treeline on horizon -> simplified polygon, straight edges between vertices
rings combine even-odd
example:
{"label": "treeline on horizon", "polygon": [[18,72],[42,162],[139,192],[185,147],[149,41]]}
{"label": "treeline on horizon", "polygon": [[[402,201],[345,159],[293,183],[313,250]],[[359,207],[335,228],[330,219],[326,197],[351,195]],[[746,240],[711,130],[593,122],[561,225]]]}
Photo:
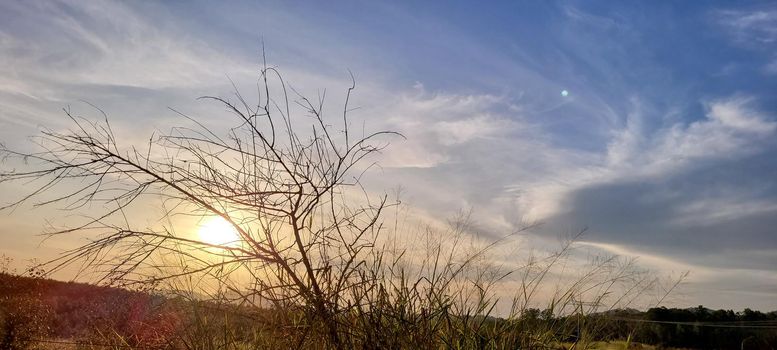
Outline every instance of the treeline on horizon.
{"label": "treeline on horizon", "polygon": [[[201,348],[202,344],[223,344],[208,337],[220,337],[212,329],[229,329],[229,339],[255,337],[262,332],[276,334],[285,330],[271,329],[275,315],[273,311],[166,296],[148,292],[45,279],[35,275],[29,277],[0,272],[0,349],[34,348],[48,341],[61,341],[85,344],[121,346],[145,348]],[[586,323],[595,325],[601,341],[625,341],[635,344],[647,344],[662,347],[720,349],[774,349],[777,345],[777,311],[764,312],[747,309],[737,313],[732,310],[713,310],[701,306],[690,308],[674,308],[658,307],[643,311],[631,309],[620,309],[588,315],[557,316],[539,309],[528,309],[516,320],[507,320],[496,317],[486,317],[483,323],[521,322],[521,329],[553,329],[547,324],[560,323]],[[575,342],[575,331],[564,334],[568,342]],[[580,318],[575,322],[566,322],[575,317]]]}
{"label": "treeline on horizon", "polygon": [[632,310],[615,310],[588,316],[592,322],[601,322],[604,326],[602,333],[608,340],[619,339],[629,339],[639,343],[681,348],[724,349],[774,349],[777,345],[777,311],[765,312],[757,311],[747,308],[739,312],[721,309],[715,310],[700,306],[689,308],[678,308],[656,307],[644,311]]}

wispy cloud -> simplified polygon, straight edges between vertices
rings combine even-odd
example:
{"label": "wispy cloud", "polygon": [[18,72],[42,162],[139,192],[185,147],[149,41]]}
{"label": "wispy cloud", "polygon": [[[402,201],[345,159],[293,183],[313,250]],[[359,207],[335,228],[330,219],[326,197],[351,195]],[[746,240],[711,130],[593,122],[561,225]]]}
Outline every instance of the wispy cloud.
{"label": "wispy cloud", "polygon": [[[402,4],[316,7],[316,11],[300,11],[290,4],[267,4],[261,8],[214,8],[208,4],[89,2],[4,2],[0,8],[0,138],[12,143],[39,124],[54,125],[62,120],[60,108],[86,98],[107,110],[129,139],[148,137],[144,129],[168,123],[167,105],[217,122],[221,111],[191,102],[202,93],[231,97],[230,78],[247,91],[253,91],[262,35],[267,39],[269,64],[278,65],[290,85],[305,95],[315,96],[327,89],[328,113],[335,113],[350,82],[346,68],[353,68],[358,80],[352,102],[354,120],[365,120],[364,128],[401,131],[408,140],[394,140],[370,181],[373,189],[403,186],[408,200],[427,216],[442,218],[471,207],[481,232],[499,235],[528,220],[548,223],[532,233],[536,238],[554,237],[558,231],[592,227],[586,246],[617,254],[645,256],[644,261],[661,268],[688,268],[704,271],[723,263],[709,253],[725,254],[732,267],[761,272],[772,261],[767,254],[744,254],[755,246],[768,253],[777,248],[768,228],[776,223],[777,184],[774,180],[777,124],[770,87],[761,75],[774,70],[777,10],[772,7],[721,9],[667,14],[656,9],[555,4],[534,7],[536,17],[514,9],[500,11],[522,17],[500,22],[500,15],[484,18],[470,10],[459,13],[408,9]],[[691,39],[711,47],[760,53],[757,72],[751,72],[739,51],[716,55],[688,48]],[[689,40],[666,44],[669,34],[643,18],[670,23]],[[685,14],[696,13],[725,33],[697,30],[698,22],[685,22]],[[730,235],[743,230],[735,242]],[[716,76],[709,71],[730,71]],[[375,14],[365,21],[362,13]]]}
{"label": "wispy cloud", "polygon": [[[72,2],[26,3],[4,4],[4,18],[17,24],[4,26],[0,41],[5,52],[2,76],[7,78],[23,74],[32,85],[36,82],[67,84],[77,83],[83,84],[125,85],[148,88],[181,87],[209,83],[235,70],[241,71],[248,68],[244,63],[226,55],[201,40],[186,33],[184,28],[176,28],[173,23],[164,28],[154,19],[122,3],[98,1],[85,4]],[[5,80],[3,86],[10,86]]]}
{"label": "wispy cloud", "polygon": [[[777,8],[774,6],[762,6],[743,10],[719,10],[713,12],[715,19],[728,31],[729,35],[736,44],[743,46],[756,51],[764,51],[773,57],[777,54],[775,50],[775,43],[777,43]],[[763,65],[763,71],[767,74],[775,74],[777,71],[777,63],[772,59]]]}
{"label": "wispy cloud", "polygon": [[742,10],[725,10],[717,11],[716,14],[720,22],[730,27],[737,41],[747,44],[759,43],[768,44],[777,41],[777,11],[773,8],[763,8],[765,9]]}

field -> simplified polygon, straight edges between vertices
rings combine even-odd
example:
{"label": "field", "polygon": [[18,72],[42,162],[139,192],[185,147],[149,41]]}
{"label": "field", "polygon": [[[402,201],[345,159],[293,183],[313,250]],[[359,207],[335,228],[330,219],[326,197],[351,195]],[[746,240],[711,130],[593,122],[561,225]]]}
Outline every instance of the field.
{"label": "field", "polygon": [[[327,348],[319,343],[305,341],[307,331],[303,324],[285,324],[288,313],[270,309],[263,310],[128,290],[2,274],[0,278],[0,337],[4,349],[221,349],[291,348],[300,347],[311,349]],[[627,349],[729,348],[738,344],[744,348],[761,349],[775,342],[777,334],[773,329],[764,331],[728,332],[723,339],[710,332],[684,335],[684,340],[671,328],[641,327],[641,323],[620,321],[602,314],[589,316],[585,319],[557,317],[547,318],[530,316],[531,312],[518,319],[489,318],[455,319],[457,333],[451,334],[443,327],[428,332],[429,338],[413,336],[402,339],[394,329],[360,329],[376,339],[392,335],[405,344],[392,343],[387,347],[442,349],[451,347],[493,349],[514,348],[507,341],[532,349],[626,349],[625,337],[634,336]],[[402,331],[418,332],[429,326],[409,317],[401,324],[384,322],[384,326],[402,327]],[[766,314],[754,313],[747,317],[758,318],[760,325],[777,324],[777,313]],[[655,317],[656,312],[641,313],[633,310],[625,310],[617,314],[635,319]],[[582,339],[579,332],[586,329],[597,332]],[[670,347],[671,341],[685,343],[684,347]],[[584,328],[568,327],[581,322],[590,324]],[[677,312],[676,318],[682,320],[681,309],[663,309]],[[376,343],[363,343],[360,347],[369,347]],[[705,309],[700,311],[711,314],[715,311]],[[653,346],[638,342],[652,341]],[[579,341],[558,341],[565,338]]]}

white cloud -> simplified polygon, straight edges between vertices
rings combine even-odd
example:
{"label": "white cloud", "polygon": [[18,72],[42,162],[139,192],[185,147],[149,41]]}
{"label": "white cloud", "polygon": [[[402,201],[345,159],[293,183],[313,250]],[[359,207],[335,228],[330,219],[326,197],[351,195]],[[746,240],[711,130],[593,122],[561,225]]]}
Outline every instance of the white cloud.
{"label": "white cloud", "polygon": [[[385,166],[401,168],[410,167],[433,169],[455,160],[457,173],[446,177],[462,176],[459,181],[437,178],[433,188],[424,187],[441,198],[457,198],[458,205],[470,206],[492,214],[488,220],[503,228],[512,216],[518,215],[528,220],[542,220],[573,208],[565,207],[567,196],[582,188],[630,179],[658,179],[683,172],[702,160],[729,159],[759,152],[762,143],[777,131],[777,124],[751,108],[752,98],[739,96],[711,101],[705,104],[707,112],[701,119],[688,123],[678,122],[665,127],[651,130],[644,127],[644,112],[638,99],[634,99],[623,129],[615,129],[605,151],[601,153],[554,146],[540,124],[524,121],[518,105],[505,108],[506,100],[492,96],[437,94],[431,95],[422,91],[416,94],[406,94],[397,101],[391,101],[387,127],[405,133],[409,141],[396,143],[387,151]],[[488,189],[481,188],[479,195],[466,193],[470,190],[453,187],[463,183],[473,186],[484,178],[492,179]],[[487,153],[480,154],[467,147],[466,142],[479,138],[479,146],[487,145]],[[493,178],[495,172],[504,175]]]}
{"label": "white cloud", "polygon": [[630,162],[636,155],[638,155],[644,141],[643,119],[640,109],[639,100],[632,98],[633,111],[627,115],[625,128],[615,131],[612,139],[607,147],[607,153],[606,158],[609,167],[618,167]]}
{"label": "white cloud", "polygon": [[[681,170],[694,160],[709,158],[726,158],[748,154],[758,150],[758,142],[766,139],[777,130],[777,122],[768,120],[764,115],[750,108],[753,98],[739,97],[732,97],[706,103],[707,112],[704,118],[690,123],[676,123],[650,134],[639,131],[640,120],[638,114],[629,116],[627,126],[618,133],[608,149],[608,161],[611,165],[610,170],[616,170],[617,175],[646,176],[652,177],[665,175],[670,172]],[[642,139],[651,141],[641,143]]]}
{"label": "white cloud", "polygon": [[[765,305],[770,309],[777,307],[774,301],[777,291],[773,287],[777,281],[777,273],[769,270],[728,268],[724,267],[710,267],[703,264],[694,264],[684,261],[621,245],[605,243],[581,241],[579,245],[596,249],[611,254],[627,257],[637,257],[640,266],[664,273],[671,271],[677,273],[686,271],[690,273],[672,297],[676,298],[677,294],[692,293],[693,299],[692,303],[700,304],[714,308],[741,309],[755,305]],[[717,254],[713,259],[726,261],[726,259],[741,258],[741,256],[726,254]],[[747,254],[767,254],[773,257],[774,251],[754,251]],[[680,305],[687,305],[689,301],[680,296]],[[748,299],[742,299],[742,293],[750,294]]]}
{"label": "white cloud", "polygon": [[450,145],[464,143],[477,138],[485,137],[499,133],[501,131],[509,131],[512,123],[508,120],[495,118],[489,115],[477,115],[471,118],[448,121],[441,121],[435,124],[434,128],[438,135],[440,142],[444,145]]}
{"label": "white cloud", "polygon": [[676,214],[676,218],[670,223],[674,225],[696,227],[714,225],[718,223],[748,216],[773,212],[777,213],[777,202],[771,200],[755,199],[750,196],[743,196],[740,194],[728,194],[720,197],[699,199],[686,204],[680,208]]}
{"label": "white cloud", "polygon": [[[382,165],[389,167],[431,167],[436,166],[450,159],[455,150],[455,146],[481,138],[508,134],[520,130],[521,124],[511,115],[506,115],[499,110],[509,109],[510,105],[504,98],[487,94],[477,95],[462,95],[443,93],[428,93],[421,84],[416,83],[410,91],[399,95],[399,97],[369,102],[374,108],[369,112],[378,114],[371,119],[378,121],[385,129],[398,131],[407,137],[407,141],[395,143],[386,153],[386,158]],[[385,93],[366,92],[372,96],[390,96],[387,90]]]}
{"label": "white cloud", "polygon": [[743,43],[756,43],[767,44],[777,41],[777,10],[769,9],[760,9],[756,10],[726,10],[717,12],[718,21],[731,29],[735,39]]}
{"label": "white cloud", "polygon": [[[29,80],[45,85],[53,82],[63,84],[67,83],[121,85],[149,88],[182,87],[205,84],[224,77],[225,73],[245,72],[250,68],[243,62],[237,61],[184,31],[169,24],[155,22],[154,18],[139,13],[127,5],[115,2],[66,2],[4,4],[4,10],[26,20],[24,25],[4,28],[0,40],[3,51],[2,59],[6,63],[0,72],[3,77],[18,77],[22,75]],[[48,23],[44,27],[37,23]]]}
{"label": "white cloud", "polygon": [[705,118],[686,125],[676,124],[660,133],[653,148],[646,151],[647,171],[659,175],[664,172],[680,169],[694,159],[715,158],[727,158],[749,154],[758,150],[758,142],[773,134],[777,127],[777,123],[770,121],[763,115],[751,109],[749,105],[752,98],[736,97],[726,99],[716,100],[706,104],[707,112]]}
{"label": "white cloud", "polygon": [[[690,123],[677,123],[650,133],[642,127],[644,117],[636,100],[623,128],[615,130],[604,154],[575,154],[569,153],[564,156],[562,150],[544,151],[562,155],[562,161],[550,168],[550,172],[541,174],[540,180],[522,184],[528,189],[524,194],[524,210],[539,220],[557,214],[563,209],[564,198],[578,189],[594,185],[621,181],[625,179],[656,179],[683,171],[701,160],[733,158],[757,152],[761,149],[759,143],[768,139],[777,129],[777,122],[771,121],[750,107],[752,99],[741,96],[707,102],[707,112],[704,118]],[[535,147],[547,147],[538,143]]]}
{"label": "white cloud", "polygon": [[687,263],[667,257],[650,253],[621,245],[597,242],[580,241],[576,243],[583,246],[592,247],[601,250],[610,254],[627,257],[639,257],[640,262],[645,267],[662,271],[694,271],[694,278],[703,278],[709,275],[709,271],[701,266],[691,265]]}
{"label": "white cloud", "polygon": [[717,101],[708,105],[709,112],[708,118],[719,122],[725,126],[742,132],[758,134],[771,134],[777,127],[777,123],[765,120],[762,116],[748,108],[748,104],[753,100],[749,98],[733,98],[725,100]]}
{"label": "white cloud", "polygon": [[[774,45],[777,40],[777,9],[773,7],[749,10],[726,10],[714,12],[718,23],[722,24],[728,31],[734,42],[742,46],[758,51],[763,51],[765,50],[773,55],[777,53]],[[763,66],[763,71],[767,74],[773,74],[777,73],[777,61],[772,60]]]}

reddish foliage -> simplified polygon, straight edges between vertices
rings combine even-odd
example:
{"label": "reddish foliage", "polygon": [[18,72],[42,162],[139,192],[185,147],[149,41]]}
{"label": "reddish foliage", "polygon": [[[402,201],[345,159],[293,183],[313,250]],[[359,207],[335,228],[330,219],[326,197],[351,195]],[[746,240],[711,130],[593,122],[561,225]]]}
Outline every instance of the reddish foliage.
{"label": "reddish foliage", "polygon": [[93,339],[97,336],[117,335],[133,345],[156,348],[164,347],[171,342],[182,322],[181,313],[170,303],[164,297],[116,288],[102,287],[79,283],[54,281],[40,278],[23,277],[0,273],[0,314],[7,320],[11,315],[18,318],[20,308],[25,308],[25,314],[34,321],[18,319],[19,322],[37,322],[43,324],[33,337],[49,337],[63,339]]}

